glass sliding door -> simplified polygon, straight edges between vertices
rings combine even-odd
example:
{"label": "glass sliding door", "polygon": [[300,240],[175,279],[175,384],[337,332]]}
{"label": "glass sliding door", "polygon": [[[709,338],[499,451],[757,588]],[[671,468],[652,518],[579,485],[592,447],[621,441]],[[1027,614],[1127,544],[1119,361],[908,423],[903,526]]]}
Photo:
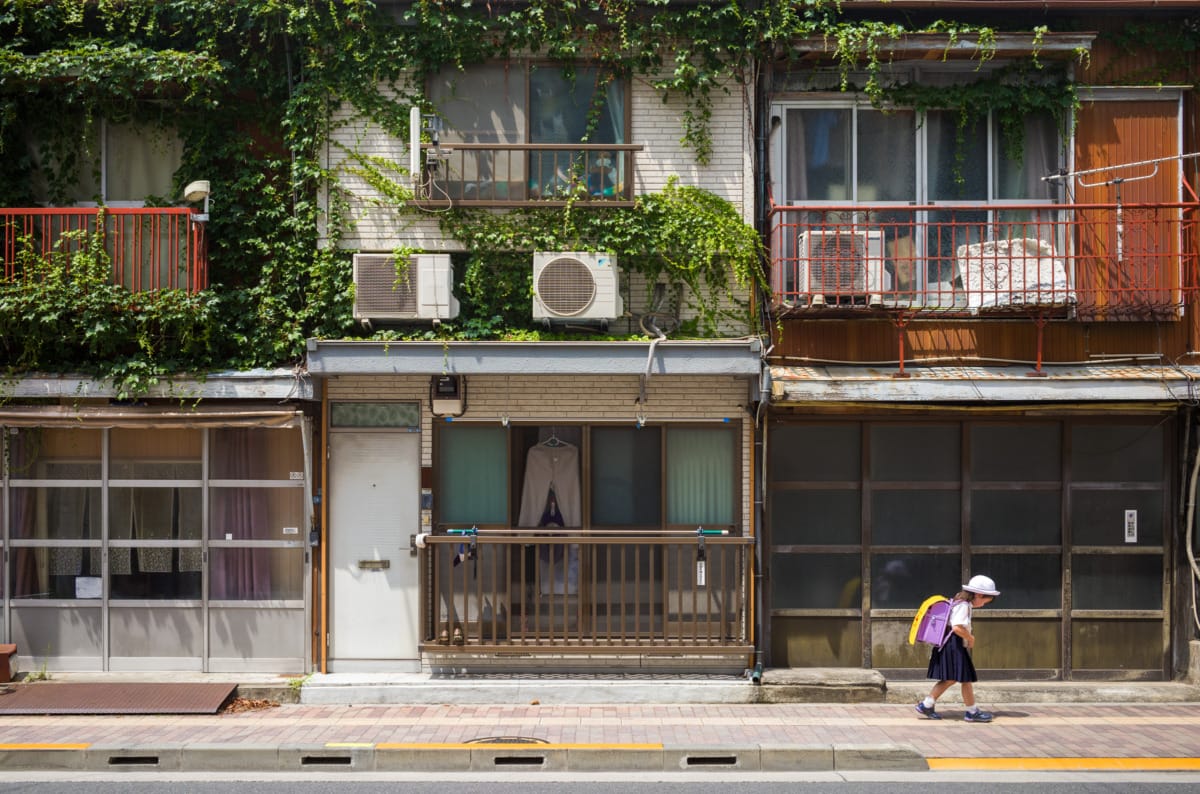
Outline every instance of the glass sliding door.
{"label": "glass sliding door", "polygon": [[0,637],[15,642],[34,663],[55,670],[228,670],[304,671],[307,655],[307,543],[309,520],[305,499],[308,477],[302,438],[295,428],[120,427],[108,429],[42,427],[5,430],[4,521],[0,539],[8,551],[8,565],[1,575],[6,614],[11,616]]}

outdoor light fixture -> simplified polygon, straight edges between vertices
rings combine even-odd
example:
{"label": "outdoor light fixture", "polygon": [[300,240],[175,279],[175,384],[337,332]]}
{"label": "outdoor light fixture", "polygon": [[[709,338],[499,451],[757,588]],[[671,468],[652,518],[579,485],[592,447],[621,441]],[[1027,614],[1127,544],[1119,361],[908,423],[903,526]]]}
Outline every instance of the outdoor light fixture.
{"label": "outdoor light fixture", "polygon": [[183,200],[187,202],[192,203],[203,201],[203,212],[199,214],[192,214],[191,219],[196,222],[205,222],[209,220],[209,207],[210,185],[209,181],[205,180],[200,180],[189,183],[185,188],[183,196]]}

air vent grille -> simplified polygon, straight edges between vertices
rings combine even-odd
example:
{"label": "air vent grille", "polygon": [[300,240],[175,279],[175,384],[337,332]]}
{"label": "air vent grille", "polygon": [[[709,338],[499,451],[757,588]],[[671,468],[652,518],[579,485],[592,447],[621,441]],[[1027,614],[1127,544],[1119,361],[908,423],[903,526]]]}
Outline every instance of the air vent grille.
{"label": "air vent grille", "polygon": [[402,267],[398,273],[394,258],[389,255],[359,255],[357,259],[358,264],[356,301],[359,314],[369,317],[417,316],[417,268],[414,260],[410,260],[407,268]]}
{"label": "air vent grille", "polygon": [[855,234],[826,234],[813,236],[809,239],[808,268],[811,290],[815,292],[846,293],[863,290],[866,283],[865,261],[866,257],[866,248],[864,236]]}
{"label": "air vent grille", "polygon": [[535,287],[539,298],[546,308],[555,314],[563,316],[572,316],[580,314],[590,305],[596,294],[596,282],[593,274],[586,264],[573,257],[559,257],[547,263],[538,275]]}

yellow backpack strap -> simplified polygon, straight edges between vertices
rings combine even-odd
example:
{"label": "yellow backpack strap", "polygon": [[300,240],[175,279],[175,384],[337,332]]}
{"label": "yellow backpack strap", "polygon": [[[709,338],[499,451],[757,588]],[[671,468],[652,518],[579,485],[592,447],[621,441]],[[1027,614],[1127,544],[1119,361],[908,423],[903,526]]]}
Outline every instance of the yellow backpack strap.
{"label": "yellow backpack strap", "polygon": [[933,595],[926,599],[919,607],[910,627],[910,631],[908,637],[908,644],[915,645],[918,630],[925,613],[932,605],[946,599],[941,595]]}

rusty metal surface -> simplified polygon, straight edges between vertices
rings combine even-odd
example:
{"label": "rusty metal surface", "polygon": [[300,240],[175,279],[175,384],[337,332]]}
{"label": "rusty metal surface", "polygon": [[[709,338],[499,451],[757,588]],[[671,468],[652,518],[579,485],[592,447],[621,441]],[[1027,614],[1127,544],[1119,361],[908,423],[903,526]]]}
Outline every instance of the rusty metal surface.
{"label": "rusty metal surface", "polygon": [[0,714],[17,715],[60,714],[213,714],[232,695],[236,683],[75,683],[39,682],[34,684],[14,685],[11,692],[0,696]]}

